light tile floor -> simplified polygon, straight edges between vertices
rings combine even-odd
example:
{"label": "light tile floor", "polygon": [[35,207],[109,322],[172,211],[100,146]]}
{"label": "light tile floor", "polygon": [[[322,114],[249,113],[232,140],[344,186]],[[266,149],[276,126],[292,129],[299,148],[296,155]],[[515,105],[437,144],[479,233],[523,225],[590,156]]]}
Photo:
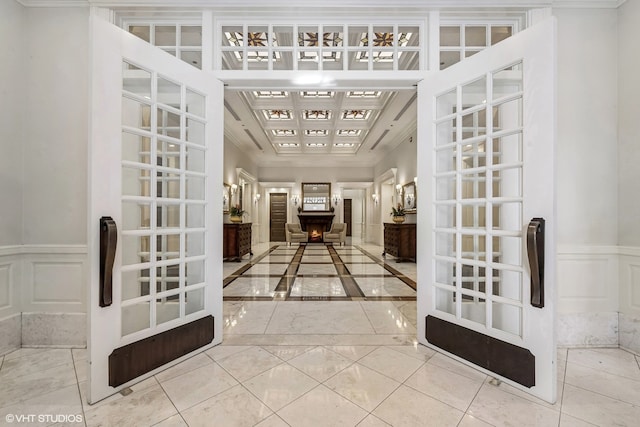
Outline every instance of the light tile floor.
{"label": "light tile floor", "polygon": [[[636,426],[640,424],[640,357],[618,349],[559,349],[558,354],[558,402],[552,405],[525,394],[429,349],[414,344],[416,322],[415,301],[378,302],[360,301],[230,301],[225,303],[225,344],[210,349],[133,386],[129,395],[117,394],[91,406],[85,404],[84,393],[87,378],[86,350],[24,348],[0,357],[0,425],[119,426],[443,426]],[[400,265],[407,276],[416,265]]]}

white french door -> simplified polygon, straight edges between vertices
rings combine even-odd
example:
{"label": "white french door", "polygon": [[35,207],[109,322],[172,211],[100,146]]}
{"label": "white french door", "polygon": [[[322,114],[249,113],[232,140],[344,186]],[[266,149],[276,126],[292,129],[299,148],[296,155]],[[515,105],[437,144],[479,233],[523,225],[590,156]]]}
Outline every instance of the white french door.
{"label": "white french door", "polygon": [[89,230],[90,282],[88,354],[90,365],[88,399],[92,404],[205,347],[222,342],[222,274],[221,270],[222,204],[218,189],[222,188],[223,130],[223,88],[221,82],[96,16],[91,16],[91,110],[89,162],[90,188]]}
{"label": "white french door", "polygon": [[437,348],[464,362],[549,402],[556,401],[555,275],[556,244],[555,179],[555,18],[550,18],[445,70],[429,75],[418,85],[418,180],[427,199],[424,209],[419,209],[418,270],[418,338],[421,343]]}

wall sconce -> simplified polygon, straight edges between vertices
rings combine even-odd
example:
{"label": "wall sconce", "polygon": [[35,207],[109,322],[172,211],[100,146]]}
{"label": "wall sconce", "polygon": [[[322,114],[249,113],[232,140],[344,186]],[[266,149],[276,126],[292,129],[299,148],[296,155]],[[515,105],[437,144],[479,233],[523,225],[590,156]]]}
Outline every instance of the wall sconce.
{"label": "wall sconce", "polygon": [[299,196],[298,195],[294,195],[291,197],[291,201],[294,206],[297,206],[300,200]]}
{"label": "wall sconce", "polygon": [[379,199],[378,200],[378,195],[377,193],[373,193],[375,194],[372,194],[372,198],[375,205],[376,204],[377,206]]}
{"label": "wall sconce", "polygon": [[397,184],[395,188],[396,188],[396,190],[397,194],[401,194],[403,190],[403,188],[401,184]]}
{"label": "wall sconce", "polygon": [[334,205],[338,205],[341,199],[339,194],[334,194],[332,199],[334,204]]}
{"label": "wall sconce", "polygon": [[260,201],[261,197],[261,195],[260,194],[256,194],[254,197],[254,203],[256,204]]}
{"label": "wall sconce", "polygon": [[231,187],[231,194],[234,195],[237,191],[238,186],[236,184],[232,184]]}

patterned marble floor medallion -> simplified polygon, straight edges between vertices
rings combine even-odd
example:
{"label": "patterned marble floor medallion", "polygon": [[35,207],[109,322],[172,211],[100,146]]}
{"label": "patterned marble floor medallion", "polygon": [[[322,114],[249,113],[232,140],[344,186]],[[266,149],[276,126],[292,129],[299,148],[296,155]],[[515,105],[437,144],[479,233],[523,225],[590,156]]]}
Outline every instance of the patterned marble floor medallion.
{"label": "patterned marble floor medallion", "polygon": [[403,274],[384,261],[356,245],[336,247],[320,244],[303,244],[298,247],[274,244],[269,250],[252,258],[250,262],[223,279],[224,301],[412,301],[416,301],[416,282]]}

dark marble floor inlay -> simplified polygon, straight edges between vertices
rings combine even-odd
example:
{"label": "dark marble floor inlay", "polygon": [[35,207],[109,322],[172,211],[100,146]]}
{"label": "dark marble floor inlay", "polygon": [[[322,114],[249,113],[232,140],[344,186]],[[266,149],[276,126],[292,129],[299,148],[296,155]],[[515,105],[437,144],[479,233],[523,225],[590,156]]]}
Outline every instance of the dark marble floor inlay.
{"label": "dark marble floor inlay", "polygon": [[[232,289],[237,279],[250,280],[251,284],[260,288],[255,294],[264,294],[265,287],[269,287],[269,279],[279,278],[276,286],[266,295],[242,294],[246,291],[241,287],[231,294],[223,297],[227,301],[408,301],[415,301],[416,282],[390,265],[356,245],[336,248],[349,250],[338,252],[333,245],[315,244],[302,244],[297,247],[274,245],[268,251],[254,257],[246,264],[224,279],[223,288]],[[286,256],[277,249],[296,249],[289,263],[280,258],[276,261],[264,260],[269,256]],[[269,270],[269,266],[287,265],[283,274],[275,274]],[[384,287],[385,295],[376,295],[375,285]],[[257,264],[261,265],[256,272],[249,271]],[[339,289],[337,278],[344,291],[344,296]],[[368,296],[359,283],[370,291]],[[350,265],[357,273],[349,271]],[[392,286],[384,283],[394,281]],[[335,273],[331,273],[332,268],[326,266],[333,266]],[[371,284],[382,281],[382,285]]]}

